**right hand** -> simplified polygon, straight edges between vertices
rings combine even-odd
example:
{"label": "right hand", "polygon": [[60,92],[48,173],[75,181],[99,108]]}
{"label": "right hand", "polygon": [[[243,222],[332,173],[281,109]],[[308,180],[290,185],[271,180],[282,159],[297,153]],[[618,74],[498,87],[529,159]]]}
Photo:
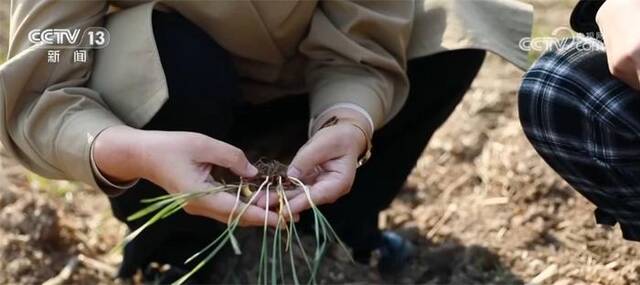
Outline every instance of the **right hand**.
{"label": "right hand", "polygon": [[[211,168],[217,166],[227,168],[240,177],[254,177],[259,171],[251,165],[242,151],[235,147],[201,134],[189,132],[146,131],[124,126],[117,126],[106,129],[96,139],[93,150],[95,162],[102,174],[114,181],[129,181],[138,178],[144,178],[160,186],[168,192],[173,194],[205,190],[217,185],[210,178]],[[235,195],[227,193],[219,193],[192,201],[183,208],[188,214],[203,216],[227,223],[235,202]],[[274,227],[277,223],[278,215],[273,212],[250,204],[245,213],[241,216],[240,226],[254,226],[263,225],[267,214],[267,224]],[[240,202],[234,217],[244,205]]]}
{"label": "right hand", "polygon": [[636,90],[640,90],[640,28],[640,16],[640,1],[636,0],[607,0],[599,10],[596,19],[605,43],[609,68],[613,76],[623,81]]}

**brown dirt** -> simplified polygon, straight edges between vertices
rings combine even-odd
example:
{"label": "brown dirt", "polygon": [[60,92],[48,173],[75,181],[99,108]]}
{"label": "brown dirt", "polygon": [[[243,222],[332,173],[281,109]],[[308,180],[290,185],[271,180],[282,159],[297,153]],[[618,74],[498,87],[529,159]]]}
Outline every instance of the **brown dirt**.
{"label": "brown dirt", "polygon": [[[638,284],[640,280],[640,252],[637,244],[624,241],[617,228],[610,229],[595,225],[592,213],[594,207],[572,190],[539,159],[522,134],[517,119],[515,94],[521,73],[493,55],[488,58],[481,74],[454,115],[436,135],[407,182],[405,189],[389,210],[382,214],[381,227],[400,231],[418,245],[418,255],[402,275],[391,279],[382,279],[371,267],[349,264],[340,253],[331,253],[322,270],[321,283],[521,284],[536,281],[540,284],[566,285],[571,284]],[[0,284],[39,284],[57,274],[70,260],[82,256],[81,261],[66,284],[113,284],[113,279],[109,275],[119,260],[119,256],[106,254],[124,234],[124,228],[111,217],[106,198],[94,191],[78,188],[75,184],[45,181],[29,174],[4,155],[1,160],[0,203]],[[536,33],[543,34],[565,23],[572,1],[532,0],[539,8]],[[0,48],[6,41],[6,24],[0,23]],[[6,21],[6,6],[7,0],[0,3],[0,21]]]}

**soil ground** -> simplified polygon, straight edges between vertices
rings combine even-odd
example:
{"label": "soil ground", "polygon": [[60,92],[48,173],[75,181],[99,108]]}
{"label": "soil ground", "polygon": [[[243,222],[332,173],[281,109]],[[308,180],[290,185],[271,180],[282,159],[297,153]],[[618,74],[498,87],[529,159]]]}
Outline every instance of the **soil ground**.
{"label": "soil ground", "polygon": [[[494,56],[489,56],[480,75],[454,114],[433,139],[408,180],[404,190],[389,209],[382,214],[380,227],[397,230],[408,237],[417,245],[418,253],[402,276],[383,280],[371,267],[349,264],[341,254],[330,254],[322,269],[321,283],[484,284],[607,284],[616,285],[640,283],[640,249],[637,244],[624,241],[618,229],[597,226],[592,215],[594,207],[570,188],[539,159],[523,135],[518,123],[516,105],[516,92],[522,72]],[[0,284],[39,284],[58,274],[67,265],[79,261],[65,284],[111,284],[115,282],[111,276],[121,258],[116,254],[107,254],[125,233],[125,228],[112,219],[106,198],[99,193],[68,182],[51,182],[28,173],[3,153],[0,165]],[[573,1],[532,0],[538,11],[534,35],[545,35],[558,26],[565,26]],[[0,1],[0,55],[4,52],[7,36],[7,1]]]}

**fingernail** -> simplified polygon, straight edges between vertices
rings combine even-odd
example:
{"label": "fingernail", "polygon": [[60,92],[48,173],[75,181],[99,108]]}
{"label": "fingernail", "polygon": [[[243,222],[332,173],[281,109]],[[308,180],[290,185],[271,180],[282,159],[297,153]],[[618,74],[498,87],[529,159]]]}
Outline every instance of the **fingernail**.
{"label": "fingernail", "polygon": [[297,178],[300,178],[301,174],[301,171],[297,168],[295,166],[291,166],[288,168],[287,175],[289,176]]}
{"label": "fingernail", "polygon": [[249,163],[247,165],[247,173],[248,173],[250,177],[252,177],[257,175],[259,171],[258,170],[256,167]]}

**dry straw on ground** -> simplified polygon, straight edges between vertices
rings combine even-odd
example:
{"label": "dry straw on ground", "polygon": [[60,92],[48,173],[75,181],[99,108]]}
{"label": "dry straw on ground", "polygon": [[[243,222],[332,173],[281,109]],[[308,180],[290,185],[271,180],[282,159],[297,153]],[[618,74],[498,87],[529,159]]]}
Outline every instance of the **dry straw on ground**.
{"label": "dry straw on ground", "polygon": [[[520,284],[533,283],[558,285],[591,284],[619,285],[640,283],[640,254],[638,244],[623,241],[617,228],[609,229],[595,225],[592,213],[594,207],[572,190],[539,159],[522,134],[517,121],[515,92],[522,73],[495,57],[490,57],[477,80],[454,115],[434,138],[407,182],[405,191],[381,217],[381,227],[400,231],[418,245],[418,255],[403,275],[390,279],[383,279],[369,267],[350,263],[340,251],[331,251],[318,276],[319,283],[480,284]],[[125,235],[124,228],[111,217],[106,198],[98,193],[75,188],[69,184],[28,179],[20,167],[3,155],[0,170],[6,179],[0,182],[0,284],[39,284],[59,274],[67,264],[82,255],[96,262],[78,262],[65,284],[113,284],[109,273],[118,263],[118,257],[106,254]],[[570,6],[576,1],[531,0],[538,8],[536,34],[546,34],[561,25],[565,26]],[[249,267],[256,261],[241,259],[233,265],[244,269],[226,281],[249,280],[258,272]],[[5,5],[9,1],[0,1],[0,12]]]}

